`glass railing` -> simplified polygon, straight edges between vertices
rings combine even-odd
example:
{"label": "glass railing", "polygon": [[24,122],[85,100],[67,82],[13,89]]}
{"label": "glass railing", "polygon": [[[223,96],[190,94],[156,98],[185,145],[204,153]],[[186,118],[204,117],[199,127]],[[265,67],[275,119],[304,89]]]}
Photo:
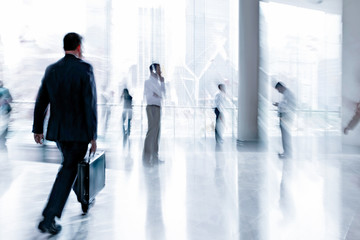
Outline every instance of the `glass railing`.
{"label": "glass railing", "polygon": [[[166,105],[162,107],[161,126],[161,135],[165,137],[176,138],[214,138],[215,116],[214,109],[210,107],[201,107],[173,106]],[[98,133],[99,137],[116,138],[122,135],[122,113],[123,109],[122,105],[116,103],[110,104],[104,104],[100,103],[98,106]],[[14,101],[12,104],[11,120],[9,126],[10,133],[9,137],[20,134],[31,135],[33,116],[34,102],[28,101]],[[147,129],[146,105],[134,105],[131,126],[131,136],[140,138],[145,137]],[[225,118],[226,124],[224,131],[224,137],[236,137],[237,121],[237,108],[226,108]]]}
{"label": "glass railing", "polygon": [[[341,111],[318,110],[314,110],[298,109],[295,114],[293,123],[292,128],[292,135],[297,136],[341,136]],[[280,136],[279,124],[279,120],[276,110],[270,110],[268,117],[268,136]]]}
{"label": "glass railing", "polygon": [[[162,106],[161,127],[161,133],[162,137],[173,138],[189,138],[193,139],[200,138],[214,138],[215,116],[214,109],[210,107],[168,106]],[[310,136],[341,135],[341,124],[340,111],[324,111],[304,110],[298,109],[295,115],[292,134],[295,136]],[[98,132],[99,138],[117,139],[122,137],[122,105],[113,103],[115,104],[98,104]],[[21,139],[32,139],[32,127],[34,102],[26,102],[14,101],[12,105],[11,119],[9,125],[9,138],[17,136]],[[131,137],[144,138],[147,130],[147,126],[146,105],[134,105],[131,131]],[[237,108],[227,108],[225,116],[226,125],[224,131],[224,136],[230,138],[236,139],[237,133]],[[279,121],[276,110],[271,110],[267,112],[267,121],[265,125],[265,129],[269,137],[276,136],[280,136],[279,125]]]}

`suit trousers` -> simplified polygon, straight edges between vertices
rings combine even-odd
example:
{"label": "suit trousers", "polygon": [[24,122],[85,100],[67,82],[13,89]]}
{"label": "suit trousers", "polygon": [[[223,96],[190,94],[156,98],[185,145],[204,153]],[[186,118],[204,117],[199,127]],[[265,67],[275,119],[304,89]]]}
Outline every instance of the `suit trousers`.
{"label": "suit trousers", "polygon": [[70,193],[72,187],[77,176],[78,163],[84,159],[88,147],[88,143],[84,142],[57,142],[57,146],[62,153],[63,157],[62,165],[59,170],[55,181],[52,188],[48,201],[47,205],[43,211],[43,215],[45,219],[53,220],[55,216],[60,218],[66,202]]}
{"label": "suit trousers", "polygon": [[144,146],[144,150],[143,154],[144,160],[150,161],[151,156],[154,160],[158,160],[158,148],[160,135],[161,119],[160,120],[161,114],[161,107],[156,105],[147,105],[146,109],[148,121],[148,128],[145,140]]}

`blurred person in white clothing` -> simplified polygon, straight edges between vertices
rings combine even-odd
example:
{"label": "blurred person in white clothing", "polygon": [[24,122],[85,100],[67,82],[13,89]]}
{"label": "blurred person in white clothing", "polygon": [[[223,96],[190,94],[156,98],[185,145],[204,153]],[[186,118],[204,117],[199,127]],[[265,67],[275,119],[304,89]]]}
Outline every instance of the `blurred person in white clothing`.
{"label": "blurred person in white clothing", "polygon": [[278,107],[278,114],[280,122],[280,127],[282,140],[283,152],[278,154],[279,158],[288,158],[292,156],[292,151],[291,134],[290,132],[293,120],[293,116],[295,111],[296,104],[294,95],[285,85],[285,84],[281,82],[277,82],[275,86],[276,90],[283,95],[282,101],[273,103],[273,105]]}
{"label": "blurred person in white clothing", "polygon": [[225,127],[225,120],[226,108],[235,107],[235,106],[230,100],[226,93],[226,88],[224,84],[218,84],[218,93],[215,95],[214,104],[215,105],[214,110],[216,116],[215,131],[215,139],[217,144],[219,144],[223,143],[223,134]]}
{"label": "blurred person in white clothing", "polygon": [[219,143],[223,143],[223,138],[222,134],[224,126],[224,107],[226,100],[225,89],[225,85],[223,84],[219,84],[218,87],[219,91],[218,92],[215,96],[215,107],[214,111],[216,116],[215,131],[215,139],[217,144]]}
{"label": "blurred person in white clothing", "polygon": [[147,103],[146,110],[148,121],[148,128],[145,140],[143,154],[143,161],[146,166],[159,163],[161,162],[159,158],[158,150],[159,150],[160,131],[161,125],[161,106],[162,100],[165,95],[165,81],[162,75],[160,64],[154,63],[149,66],[150,74],[149,79],[145,81],[144,88],[144,93]]}

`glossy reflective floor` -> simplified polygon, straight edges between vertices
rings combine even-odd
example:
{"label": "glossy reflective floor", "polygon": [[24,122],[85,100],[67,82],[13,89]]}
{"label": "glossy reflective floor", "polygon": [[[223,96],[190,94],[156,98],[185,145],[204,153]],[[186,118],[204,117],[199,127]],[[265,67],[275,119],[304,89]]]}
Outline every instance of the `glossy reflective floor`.
{"label": "glossy reflective floor", "polygon": [[[200,140],[188,139],[175,140],[163,138],[161,143],[160,154],[165,163],[152,167],[143,167],[141,161],[143,139],[131,139],[124,147],[121,139],[114,138],[106,142],[99,140],[99,149],[105,150],[107,155],[106,186],[96,199],[96,204],[84,217],[73,192],[66,204],[62,219],[58,222],[64,227],[61,233],[51,239],[154,239],[228,240],[238,239],[305,240],[360,239],[360,153],[343,153],[339,145],[340,140],[323,138],[299,139],[296,144],[298,148],[292,159],[279,160],[277,156],[278,140],[274,141],[265,148],[254,144],[237,145],[235,141],[227,139],[221,147],[216,147],[213,139]],[[49,239],[50,235],[42,234],[36,228],[59,166],[60,156],[54,144],[50,143],[45,147],[37,146],[28,139],[14,137],[8,141],[8,152],[2,152],[0,163],[0,239]]]}

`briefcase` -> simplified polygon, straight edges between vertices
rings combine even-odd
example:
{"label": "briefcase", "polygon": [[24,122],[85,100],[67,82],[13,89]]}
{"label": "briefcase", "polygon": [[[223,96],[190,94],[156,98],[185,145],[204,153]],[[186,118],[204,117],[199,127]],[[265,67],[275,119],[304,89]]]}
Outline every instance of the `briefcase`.
{"label": "briefcase", "polygon": [[78,175],[75,183],[73,187],[77,195],[78,200],[81,204],[83,212],[87,214],[89,207],[94,201],[97,194],[104,188],[105,184],[105,167],[106,169],[105,153],[104,151],[95,153],[92,157],[87,154],[83,161],[78,164]]}

